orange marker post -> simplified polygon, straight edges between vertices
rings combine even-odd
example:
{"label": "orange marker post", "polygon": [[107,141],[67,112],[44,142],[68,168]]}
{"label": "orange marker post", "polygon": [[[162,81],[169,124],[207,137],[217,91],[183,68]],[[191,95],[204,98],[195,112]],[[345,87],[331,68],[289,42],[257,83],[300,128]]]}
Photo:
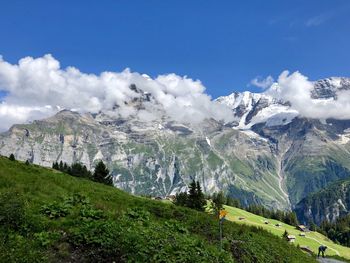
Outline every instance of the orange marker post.
{"label": "orange marker post", "polygon": [[228,212],[225,210],[220,210],[219,215],[219,221],[220,237],[220,247],[222,250],[222,224],[225,219],[226,216]]}

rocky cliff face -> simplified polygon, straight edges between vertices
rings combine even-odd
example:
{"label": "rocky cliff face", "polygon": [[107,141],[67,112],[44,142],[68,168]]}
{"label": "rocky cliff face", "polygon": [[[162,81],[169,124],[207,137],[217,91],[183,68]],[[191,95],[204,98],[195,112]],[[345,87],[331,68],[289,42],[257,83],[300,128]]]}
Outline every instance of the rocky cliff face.
{"label": "rocky cliff face", "polygon": [[[35,121],[30,124],[15,125],[7,132],[0,135],[0,154],[7,155],[14,153],[16,158],[51,167],[53,161],[74,162],[81,162],[92,170],[97,160],[101,159],[107,163],[114,176],[115,186],[136,194],[145,194],[164,196],[185,190],[192,178],[200,181],[207,193],[222,190],[234,197],[240,198],[243,203],[261,203],[274,208],[291,208],[309,193],[322,188],[337,179],[350,176],[350,167],[348,163],[350,143],[350,121],[342,120],[318,120],[302,118],[286,101],[281,101],[265,93],[257,94],[245,92],[218,98],[217,102],[230,106],[234,115],[234,121],[230,123],[222,123],[209,118],[199,124],[175,122],[163,114],[161,118],[146,121],[136,117],[121,118],[110,113],[82,114],[65,110],[48,119]],[[317,82],[312,95],[316,98],[335,97],[337,89],[349,89],[350,80],[334,78]],[[150,94],[142,93],[142,87],[133,86],[129,87],[143,94],[130,103],[137,110],[142,110],[144,103],[153,103],[156,111],[163,113]]]}

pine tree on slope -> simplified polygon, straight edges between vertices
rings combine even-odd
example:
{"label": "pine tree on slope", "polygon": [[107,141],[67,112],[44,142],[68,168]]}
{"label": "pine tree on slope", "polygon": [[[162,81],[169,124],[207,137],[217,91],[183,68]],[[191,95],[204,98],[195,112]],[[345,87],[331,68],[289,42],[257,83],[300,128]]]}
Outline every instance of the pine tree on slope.
{"label": "pine tree on slope", "polygon": [[103,183],[109,185],[113,185],[113,181],[111,176],[109,176],[109,171],[105,165],[102,160],[96,165],[95,170],[93,176],[93,180],[97,182]]}

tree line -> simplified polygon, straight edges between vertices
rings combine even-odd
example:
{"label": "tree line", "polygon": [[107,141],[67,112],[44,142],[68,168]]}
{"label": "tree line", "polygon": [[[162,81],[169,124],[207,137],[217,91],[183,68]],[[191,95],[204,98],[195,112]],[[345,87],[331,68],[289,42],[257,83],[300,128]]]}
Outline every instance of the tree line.
{"label": "tree line", "polygon": [[340,217],[335,220],[335,222],[330,222],[326,220],[325,220],[320,224],[320,228],[316,226],[316,230],[321,233],[325,235],[330,239],[337,243],[350,247],[350,215],[345,215],[347,216]]}
{"label": "tree line", "polygon": [[211,205],[213,209],[217,215],[221,208],[222,209],[224,205],[230,206],[242,209],[246,211],[266,218],[279,220],[280,221],[293,226],[297,226],[299,224],[296,213],[292,211],[272,210],[267,208],[262,205],[256,204],[252,204],[246,207],[242,206],[239,200],[229,196],[225,196],[222,191],[209,196],[209,200],[211,200]]}
{"label": "tree line", "polygon": [[294,226],[300,225],[299,224],[296,213],[292,211],[284,211],[276,209],[275,210],[271,210],[267,208],[262,205],[256,204],[252,204],[248,206],[243,209],[254,214],[262,216],[266,218],[278,220],[285,223]]}
{"label": "tree line", "polygon": [[[59,171],[66,173],[72,176],[85,178],[90,180],[108,185],[113,185],[113,179],[111,175],[110,176],[109,171],[105,164],[104,164],[102,160],[99,161],[96,166],[93,173],[89,170],[88,170],[86,166],[78,162],[76,162],[71,165],[69,165],[61,160],[59,163],[57,161],[52,164],[52,168]],[[16,161],[15,157],[13,153],[11,153],[8,158],[12,161]],[[25,163],[28,165],[31,163],[27,160]]]}
{"label": "tree line", "polygon": [[[291,211],[271,210],[267,208],[262,205],[256,204],[252,204],[246,207],[243,207],[238,199],[233,198],[226,195],[221,191],[213,194],[205,196],[202,191],[200,183],[193,180],[189,186],[189,191],[177,193],[175,197],[174,204],[191,208],[200,211],[204,211],[206,206],[217,216],[219,216],[219,211],[226,205],[239,208],[252,213],[258,215],[271,219],[275,219],[285,223],[296,227],[299,223],[295,212]],[[209,206],[206,205],[209,200]]]}
{"label": "tree line", "polygon": [[109,171],[105,164],[104,164],[102,160],[97,163],[93,173],[87,169],[87,167],[78,162],[71,164],[73,165],[69,165],[66,163],[61,161],[58,163],[59,162],[54,162],[52,166],[53,169],[66,173],[72,176],[85,178],[90,180],[108,185],[113,185],[113,183],[112,176],[109,175]]}
{"label": "tree line", "polygon": [[223,209],[223,205],[226,205],[235,207],[242,208],[239,200],[224,195],[222,191],[215,193],[211,195],[204,195],[200,184],[198,181],[192,180],[192,182],[190,183],[188,192],[180,192],[175,195],[174,204],[177,205],[186,207],[194,209],[199,211],[203,211],[207,208],[217,216],[219,216],[219,212]]}

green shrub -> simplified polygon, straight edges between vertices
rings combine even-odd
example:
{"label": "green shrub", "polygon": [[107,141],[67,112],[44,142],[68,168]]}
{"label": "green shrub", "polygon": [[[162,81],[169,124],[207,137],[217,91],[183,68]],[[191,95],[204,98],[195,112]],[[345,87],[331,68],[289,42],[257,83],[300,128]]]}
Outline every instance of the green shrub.
{"label": "green shrub", "polygon": [[16,191],[8,191],[0,194],[0,226],[7,228],[9,230],[18,230],[22,226],[25,221],[25,213],[23,195]]}
{"label": "green shrub", "polygon": [[105,215],[103,211],[101,210],[95,209],[90,206],[86,205],[85,205],[81,207],[80,212],[80,216],[86,219],[101,219],[105,218]]}
{"label": "green shrub", "polygon": [[90,204],[90,200],[85,196],[79,193],[76,193],[72,195],[64,198],[63,200],[66,205],[74,206],[79,205],[88,205]]}
{"label": "green shrub", "polygon": [[118,225],[115,221],[107,220],[95,220],[83,222],[73,230],[69,239],[73,245],[80,246],[85,246],[85,245],[102,247],[106,249],[118,246],[116,237],[121,230]]}
{"label": "green shrub", "polygon": [[16,233],[12,233],[5,238],[0,231],[0,262],[4,262],[29,263],[39,263],[48,262],[47,258],[42,250],[38,249],[33,242],[29,239]]}
{"label": "green shrub", "polygon": [[56,231],[44,231],[42,232],[33,234],[38,243],[43,247],[47,247],[51,246],[61,238],[61,233]]}
{"label": "green shrub", "polygon": [[178,232],[184,234],[189,234],[189,232],[187,228],[182,224],[175,220],[169,220],[164,223],[164,225],[173,231]]}
{"label": "green shrub", "polygon": [[150,215],[150,213],[149,212],[144,210],[141,208],[134,208],[132,209],[128,209],[126,213],[127,216],[132,219],[136,221],[139,221],[144,222],[149,221]]}
{"label": "green shrub", "polygon": [[71,205],[67,203],[52,202],[52,203],[45,205],[44,204],[41,208],[41,212],[45,215],[52,219],[58,218],[60,217],[64,217],[68,215],[70,211],[71,207]]}

